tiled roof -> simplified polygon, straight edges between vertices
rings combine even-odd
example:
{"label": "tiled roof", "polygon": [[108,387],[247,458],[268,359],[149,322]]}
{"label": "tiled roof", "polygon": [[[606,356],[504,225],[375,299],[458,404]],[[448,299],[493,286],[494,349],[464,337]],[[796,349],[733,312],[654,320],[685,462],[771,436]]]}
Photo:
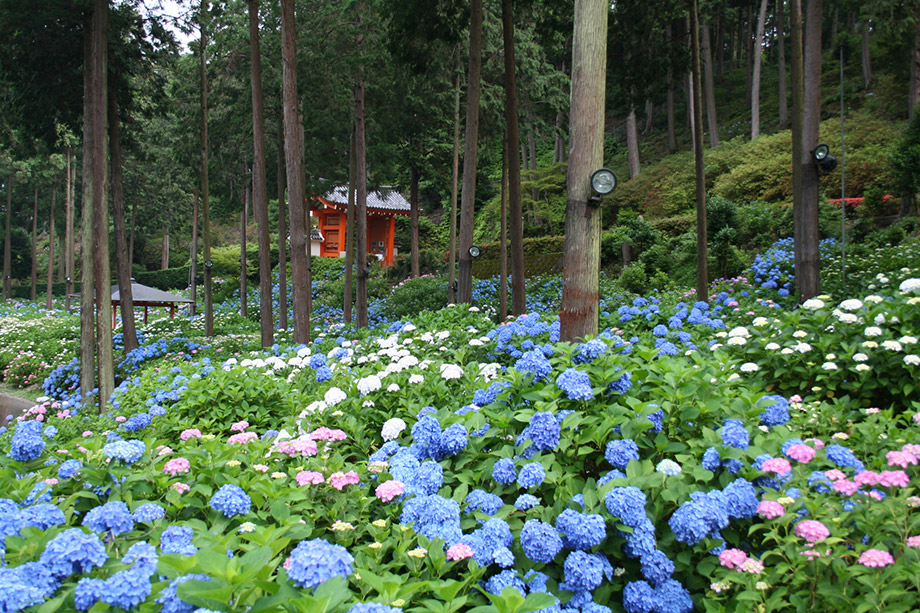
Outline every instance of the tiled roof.
{"label": "tiled roof", "polygon": [[[182,303],[191,301],[168,292],[140,284],[136,282],[131,283],[132,300],[136,302],[171,302]],[[111,285],[111,300],[120,300],[120,294],[118,285]]]}
{"label": "tiled roof", "polygon": [[[411,207],[410,203],[401,195],[395,187],[382,186],[378,190],[367,193],[367,207],[371,209],[401,211],[410,211]],[[348,190],[347,186],[340,186],[335,188],[323,196],[323,199],[340,204],[348,204]]]}

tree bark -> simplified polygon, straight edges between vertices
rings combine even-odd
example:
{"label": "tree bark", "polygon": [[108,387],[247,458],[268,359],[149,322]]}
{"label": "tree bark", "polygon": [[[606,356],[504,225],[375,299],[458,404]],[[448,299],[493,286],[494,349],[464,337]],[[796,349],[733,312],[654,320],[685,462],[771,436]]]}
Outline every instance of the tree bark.
{"label": "tree bark", "polygon": [[166,270],[169,266],[169,236],[168,232],[163,234],[161,245],[161,270]]}
{"label": "tree bark", "polygon": [[251,69],[253,137],[252,206],[257,225],[259,256],[260,298],[259,312],[260,316],[261,347],[265,349],[273,345],[272,279],[267,187],[266,180],[266,159],[261,57],[259,34],[259,0],[248,0]]}
{"label": "tree bark", "polygon": [[248,187],[244,186],[241,191],[243,207],[240,216],[240,302],[240,313],[244,319],[248,316],[247,273],[247,255],[246,251],[247,243],[247,207],[249,192]]}
{"label": "tree bark", "polygon": [[751,107],[752,111],[751,120],[751,140],[756,139],[760,131],[760,89],[763,39],[768,0],[761,0],[753,51],[753,76],[751,86]]}
{"label": "tree bark", "polygon": [[801,298],[801,274],[805,267],[804,251],[805,245],[803,206],[803,116],[804,102],[802,30],[802,17],[801,0],[790,0],[791,54],[791,72],[792,112],[791,121],[793,153],[793,205],[794,227],[794,263],[796,271],[796,285]]}
{"label": "tree bark", "polygon": [[197,185],[193,191],[193,202],[192,233],[190,251],[190,277],[189,282],[190,316],[195,318],[197,309],[197,264],[198,260],[197,256],[198,242],[199,214],[199,191]]}
{"label": "tree bark", "polygon": [[81,178],[80,262],[81,266],[80,293],[80,377],[81,403],[85,406],[90,406],[91,396],[96,385],[95,322],[93,248],[93,191],[92,138],[93,132],[92,95],[94,66],[93,57],[93,19],[91,15],[85,27],[84,42],[84,111]]}
{"label": "tree bark", "polygon": [[698,300],[708,302],[708,248],[705,173],[703,145],[701,83],[699,16],[697,0],[690,0],[691,29],[691,104],[693,108],[693,140],[696,187],[697,254],[697,266],[696,287]]}
{"label": "tree bark", "polygon": [[352,320],[352,307],[354,296],[354,281],[353,277],[355,258],[355,193],[356,185],[355,134],[352,129],[349,152],[349,175],[348,196],[346,216],[346,228],[345,249],[346,253],[345,274],[345,283],[343,301],[344,321],[349,324]]}
{"label": "tree bark", "polygon": [[672,155],[677,149],[675,124],[674,103],[674,99],[673,76],[670,69],[668,69],[668,84],[666,110],[667,116],[667,139],[668,153]]}
{"label": "tree bark", "polygon": [[57,186],[56,181],[52,183],[52,189],[51,204],[49,214],[49,246],[46,285],[46,309],[49,313],[53,308],[52,300],[52,291],[54,264],[55,220],[56,196],[56,190]]}
{"label": "tree bark", "polygon": [[803,113],[801,139],[802,191],[798,230],[795,237],[795,275],[801,301],[819,294],[820,274],[818,217],[819,173],[817,164],[810,153],[818,144],[820,117],[821,50],[822,0],[805,0],[805,22],[803,36],[804,49],[803,64]]}
{"label": "tree bark", "polygon": [[288,323],[287,286],[287,246],[288,242],[286,194],[285,189],[286,184],[284,151],[283,128],[282,124],[279,135],[277,158],[277,183],[276,188],[278,200],[278,235],[279,257],[279,328],[287,331]]}
{"label": "tree bark", "polygon": [[776,9],[777,25],[778,79],[779,117],[779,123],[780,127],[785,127],[788,123],[789,119],[788,115],[787,84],[785,50],[784,11],[784,0],[777,0]]}
{"label": "tree bark", "polygon": [[701,43],[702,59],[704,78],[704,87],[710,148],[716,148],[719,144],[718,127],[717,123],[713,77],[713,71],[708,22],[702,22],[701,27]]}
{"label": "tree bark", "polygon": [[[504,62],[505,116],[506,131],[505,162],[507,169],[507,188],[510,210],[503,208],[504,226],[508,226],[510,221],[512,300],[512,313],[516,316],[526,313],[525,282],[525,268],[523,248],[523,220],[521,178],[521,161],[518,157],[519,138],[518,107],[512,0],[502,0],[502,19]],[[508,228],[502,227],[502,246],[507,251],[506,243]],[[534,171],[536,167],[535,148],[533,145],[530,152]],[[507,273],[501,287],[506,293]],[[502,255],[503,266],[507,268],[506,255]],[[505,314],[507,314],[507,299],[505,299]]]}
{"label": "tree bark", "polygon": [[417,166],[413,165],[410,171],[410,228],[411,232],[410,241],[410,277],[416,277],[420,276],[419,263],[419,188],[420,172]]}
{"label": "tree bark", "polygon": [[73,291],[74,263],[73,235],[74,217],[74,192],[75,164],[73,160],[71,147],[68,147],[66,156],[65,199],[65,220],[64,253],[65,309],[70,313],[70,295]]}
{"label": "tree bark", "polygon": [[914,115],[920,102],[920,10],[919,8],[916,16],[914,34],[914,43],[910,58],[910,80],[909,89],[908,112],[909,118],[913,118]]}
{"label": "tree bark", "polygon": [[870,35],[868,22],[862,22],[861,43],[861,63],[864,86],[867,89],[873,80],[873,75],[871,66],[870,47]]}
{"label": "tree bark", "polygon": [[367,262],[368,242],[367,211],[367,192],[366,139],[364,93],[364,85],[363,80],[359,74],[355,79],[354,91],[356,182],[356,245],[357,249],[356,258],[357,276],[356,283],[356,302],[357,328],[368,327],[368,309],[367,282],[369,275],[369,270]]}
{"label": "tree bark", "polygon": [[14,179],[13,173],[11,170],[7,179],[4,243],[3,264],[3,298],[6,302],[11,299],[11,227],[12,203],[11,198]]}
{"label": "tree bark", "polygon": [[603,0],[575,0],[570,117],[570,144],[567,182],[566,224],[562,299],[560,311],[560,340],[569,341],[597,335],[598,319],[601,213],[589,200],[591,195],[589,177],[591,172],[603,164],[604,108],[605,110],[607,19],[611,4]]}
{"label": "tree bark", "polygon": [[209,193],[209,166],[208,121],[207,42],[207,14],[209,10],[209,0],[200,0],[200,36],[199,59],[200,101],[201,124],[200,129],[200,149],[201,153],[200,164],[203,249],[204,265],[205,332],[207,337],[212,337],[214,333],[214,324],[211,257],[211,235]]}
{"label": "tree bark", "polygon": [[751,44],[752,34],[753,11],[751,3],[748,3],[747,10],[744,33],[745,31],[744,44],[745,72],[746,82],[745,86],[746,102],[749,106],[751,104],[752,84],[752,62],[753,56]]}
{"label": "tree bark", "polygon": [[643,135],[648,135],[652,132],[653,121],[654,105],[651,98],[647,98],[645,102],[645,108],[646,122],[644,128],[642,132]]}
{"label": "tree bark", "polygon": [[638,142],[636,114],[634,108],[630,108],[630,112],[626,120],[626,133],[628,162],[630,175],[630,179],[637,177],[640,173],[641,168],[640,164]]}
{"label": "tree bark", "polygon": [[499,245],[500,249],[499,258],[499,321],[503,322],[508,318],[507,297],[508,292],[507,239],[508,195],[508,165],[509,144],[506,132],[503,142],[502,169],[500,195],[500,228]]}
{"label": "tree bark", "polygon": [[120,122],[118,120],[118,101],[117,92],[113,87],[108,94],[108,112],[111,166],[111,183],[113,229],[115,246],[116,274],[119,291],[119,299],[122,318],[122,326],[124,350],[126,354],[139,346],[136,329],[130,268],[128,260],[125,221],[123,181],[123,163],[122,159]]}
{"label": "tree bark", "polygon": [[459,168],[460,130],[460,81],[461,75],[458,70],[455,75],[454,122],[454,137],[452,161],[452,179],[451,186],[449,256],[449,303],[455,303],[457,299],[456,283],[457,285],[456,271],[457,249],[457,216]]}
{"label": "tree bark", "polygon": [[305,182],[303,158],[303,136],[297,82],[296,27],[294,16],[294,0],[282,0],[282,41],[284,132],[287,182],[290,215],[291,259],[293,289],[294,343],[306,345],[310,340],[309,305],[310,280],[309,275],[309,236],[305,207]]}
{"label": "tree bark", "polygon": [[482,39],[483,19],[483,0],[471,0],[470,48],[467,87],[466,123],[459,237],[458,295],[457,302],[468,303],[472,301],[472,258],[469,251],[473,243],[474,210],[478,153],[478,137],[481,84]]}
{"label": "tree bark", "polygon": [[38,187],[36,184],[33,188],[32,234],[31,237],[31,276],[30,301],[35,303],[36,297],[38,268],[37,255],[37,226],[38,204]]}

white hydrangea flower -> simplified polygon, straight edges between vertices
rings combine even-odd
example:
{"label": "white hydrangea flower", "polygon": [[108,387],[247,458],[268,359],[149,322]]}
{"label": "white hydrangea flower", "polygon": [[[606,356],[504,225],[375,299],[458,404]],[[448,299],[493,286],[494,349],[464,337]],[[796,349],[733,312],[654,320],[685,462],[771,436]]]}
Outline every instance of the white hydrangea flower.
{"label": "white hydrangea flower", "polygon": [[868,337],[876,337],[882,335],[882,329],[876,326],[869,326],[864,330],[864,335]]}
{"label": "white hydrangea flower", "polygon": [[369,375],[369,376],[359,379],[357,383],[357,387],[362,396],[364,396],[372,392],[380,389],[382,385],[381,379],[376,375]]}
{"label": "white hydrangea flower", "polygon": [[867,354],[863,353],[857,353],[853,355],[852,359],[857,362],[865,362],[869,359]]}
{"label": "white hydrangea flower", "polygon": [[411,332],[416,330],[417,328],[416,326],[410,323],[411,324],[407,324],[402,328],[402,332]]}
{"label": "white hydrangea flower", "polygon": [[781,347],[778,343],[774,342],[769,342],[764,348],[765,350],[770,351],[776,351],[780,349]]}
{"label": "white hydrangea flower", "polygon": [[440,369],[441,376],[446,380],[459,379],[463,376],[463,368],[457,365],[444,363],[446,364],[441,364]]}
{"label": "white hydrangea flower", "polygon": [[863,307],[862,301],[855,299],[848,299],[840,302],[839,308],[845,311],[854,311],[859,309]]}
{"label": "white hydrangea flower", "polygon": [[793,353],[794,353],[794,349],[790,348],[791,347],[787,347],[782,349],[780,353],[783,355],[789,355]]}
{"label": "white hydrangea flower", "polygon": [[307,357],[311,355],[311,349],[308,347],[303,347],[297,350],[297,357],[302,358],[300,359]]}
{"label": "white hydrangea flower", "polygon": [[425,332],[419,337],[421,341],[428,343],[429,343],[433,342],[434,338],[434,336],[429,332]]}
{"label": "white hydrangea flower", "polygon": [[756,363],[750,362],[746,362],[740,366],[740,370],[745,373],[753,373],[759,371],[760,367]]}
{"label": "white hydrangea flower", "polygon": [[480,310],[479,308],[475,306],[472,306],[468,308],[469,312],[479,312]]}
{"label": "white hydrangea flower", "polygon": [[903,293],[908,293],[913,292],[920,291],[920,278],[910,278],[901,282],[899,286],[899,290]]}
{"label": "white hydrangea flower", "polygon": [[406,429],[407,425],[401,418],[395,417],[386,421],[382,426],[381,433],[384,441],[394,440]]}
{"label": "white hydrangea flower", "polygon": [[727,345],[732,346],[744,346],[747,342],[747,338],[740,336],[736,336],[728,338]]}
{"label": "white hydrangea flower", "polygon": [[859,372],[862,372],[869,371],[871,367],[866,364],[862,363],[855,365],[855,370]]}
{"label": "white hydrangea flower", "polygon": [[483,344],[481,340],[479,339],[472,339],[467,343],[471,346],[482,346]]}
{"label": "white hydrangea flower", "polygon": [[802,308],[809,310],[817,310],[822,308],[825,306],[825,302],[817,298],[811,298],[802,303]]}
{"label": "white hydrangea flower", "polygon": [[337,387],[333,386],[326,391],[324,395],[324,400],[329,407],[334,406],[347,399],[347,395],[344,391]]}
{"label": "white hydrangea flower", "polygon": [[882,347],[887,350],[891,351],[898,352],[902,351],[903,347],[898,341],[892,340],[886,340],[882,342]]}
{"label": "white hydrangea flower", "polygon": [[916,337],[912,336],[902,336],[899,340],[901,343],[906,345],[913,344],[917,344],[918,340]]}
{"label": "white hydrangea flower", "polygon": [[742,326],[738,326],[729,331],[728,335],[730,338],[737,337],[742,337],[747,338],[751,336],[749,332],[746,327]]}
{"label": "white hydrangea flower", "polygon": [[826,370],[827,371],[833,371],[838,369],[838,367],[835,362],[828,361],[822,364],[822,369]]}
{"label": "white hydrangea flower", "polygon": [[873,294],[865,297],[864,302],[869,303],[877,304],[883,302],[884,298],[881,296]]}
{"label": "white hydrangea flower", "polygon": [[886,321],[885,315],[880,313],[875,316],[874,320],[873,320],[875,324],[879,326],[885,323]]}
{"label": "white hydrangea flower", "polygon": [[368,399],[363,402],[362,405],[363,408],[371,408],[375,406],[375,404],[372,400]]}
{"label": "white hydrangea flower", "polygon": [[920,356],[913,354],[909,354],[904,357],[903,361],[906,365],[910,365],[915,366],[920,365]]}
{"label": "white hydrangea flower", "polygon": [[409,376],[408,383],[413,384],[419,384],[424,382],[424,376],[418,373],[414,373]]}
{"label": "white hydrangea flower", "polygon": [[806,353],[812,350],[812,346],[807,343],[801,342],[796,344],[794,348],[796,352],[802,353]]}
{"label": "white hydrangea flower", "polygon": [[439,331],[435,336],[438,340],[444,340],[450,337],[451,333],[448,329],[443,331]]}
{"label": "white hydrangea flower", "polygon": [[804,338],[808,336],[808,333],[804,331],[800,330],[797,330],[791,335],[795,338]]}
{"label": "white hydrangea flower", "polygon": [[720,343],[715,343],[710,346],[710,348],[713,352],[714,351],[722,347],[723,345]]}
{"label": "white hydrangea flower", "polygon": [[391,393],[400,391],[400,386],[396,383],[392,383],[388,386],[386,391]]}
{"label": "white hydrangea flower", "polygon": [[859,317],[854,314],[836,310],[833,313],[839,322],[850,324],[854,323],[858,323]]}
{"label": "white hydrangea flower", "polygon": [[313,402],[309,405],[300,413],[298,417],[302,419],[310,415],[317,413],[321,413],[325,411],[327,407],[326,402],[319,400]]}
{"label": "white hydrangea flower", "polygon": [[733,373],[725,380],[731,382],[740,378],[740,375],[737,373]]}

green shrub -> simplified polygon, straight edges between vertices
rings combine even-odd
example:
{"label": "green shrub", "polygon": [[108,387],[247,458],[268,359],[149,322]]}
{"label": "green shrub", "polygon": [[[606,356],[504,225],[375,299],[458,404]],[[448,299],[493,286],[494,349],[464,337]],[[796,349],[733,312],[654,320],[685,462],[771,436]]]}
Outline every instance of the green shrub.
{"label": "green shrub", "polygon": [[[154,271],[141,272],[135,275],[135,281],[140,284],[145,285],[166,291],[178,289],[183,289],[189,286],[190,271],[188,266],[182,266],[180,267],[170,268]],[[203,284],[203,269],[199,268],[198,275],[198,282]]]}
{"label": "green shrub", "polygon": [[601,241],[601,262],[602,266],[607,266],[621,263],[622,259],[622,245],[629,240],[629,237],[626,228],[622,226],[615,226],[603,234]]}
{"label": "green shrub", "polygon": [[[728,199],[718,195],[710,195],[707,199],[706,205],[707,217],[707,236],[713,237],[719,234],[723,229],[730,228],[735,229],[739,224],[740,215],[738,207],[735,203]],[[731,239],[734,241],[737,234],[736,231]]]}
{"label": "green shrub", "polygon": [[447,279],[441,276],[420,276],[422,277],[407,279],[395,287],[392,292],[385,300],[385,311],[390,319],[412,318],[416,314],[426,310],[433,311],[444,307],[448,304]]}
{"label": "green shrub", "polygon": [[619,278],[619,281],[624,290],[637,294],[642,295],[649,290],[648,279],[644,266],[638,263],[634,263],[624,268]]}

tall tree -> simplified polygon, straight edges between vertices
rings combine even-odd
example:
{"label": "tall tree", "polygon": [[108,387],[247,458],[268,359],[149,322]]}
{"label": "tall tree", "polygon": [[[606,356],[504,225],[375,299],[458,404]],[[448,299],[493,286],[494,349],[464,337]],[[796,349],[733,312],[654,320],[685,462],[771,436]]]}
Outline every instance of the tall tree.
{"label": "tall tree", "polygon": [[211,246],[212,242],[210,216],[209,148],[208,135],[208,86],[207,63],[208,34],[210,5],[209,0],[201,0],[199,8],[199,25],[200,29],[199,48],[200,115],[200,169],[201,201],[204,271],[205,327],[206,336],[210,337],[214,335],[214,319],[213,304]]}
{"label": "tall tree", "polygon": [[483,9],[483,0],[471,0],[470,9],[470,44],[467,86],[466,121],[459,235],[458,280],[458,303],[469,303],[472,299],[472,257],[469,251],[473,244],[474,211],[478,154],[478,144],[481,84]]}
{"label": "tall tree", "polygon": [[[504,159],[508,174],[508,183],[509,209],[506,213],[503,205],[503,221],[506,217],[510,222],[512,297],[512,313],[516,316],[526,313],[524,256],[523,247],[523,219],[521,185],[521,174],[519,152],[518,100],[517,94],[513,15],[512,0],[502,0],[502,20],[505,78],[504,77],[506,138]],[[503,222],[502,235],[502,245],[507,237]]]}
{"label": "tall tree", "polygon": [[780,127],[785,127],[789,121],[788,114],[787,89],[786,58],[785,51],[784,0],[777,0],[776,5],[776,16],[777,24],[776,29],[777,37],[778,73],[779,123]]}
{"label": "tall tree", "polygon": [[263,349],[273,345],[272,309],[272,290],[270,240],[270,234],[266,180],[266,165],[261,57],[259,37],[259,0],[248,0],[249,26],[253,129],[254,150],[252,181],[253,208],[258,227],[260,290],[260,311],[261,345]]}
{"label": "tall tree", "polygon": [[768,0],[761,0],[753,49],[753,70],[751,98],[751,140],[756,139],[760,131],[760,93],[761,69],[763,50],[763,42]]}
{"label": "tall tree", "polygon": [[707,114],[707,121],[709,133],[709,139],[710,147],[714,148],[719,145],[718,126],[716,114],[716,106],[714,86],[712,58],[710,36],[710,31],[708,20],[704,20],[701,25],[701,47],[704,84],[705,105]]}
{"label": "tall tree", "polygon": [[692,124],[696,187],[697,256],[697,264],[696,287],[698,300],[708,302],[708,238],[704,158],[703,147],[700,40],[699,8],[697,0],[690,0],[691,69],[691,90]]}
{"label": "tall tree", "polygon": [[294,0],[281,0],[282,14],[281,22],[282,40],[284,136],[290,222],[293,296],[294,343],[308,343],[310,339],[309,306],[310,278],[308,247],[308,232],[305,205],[305,180],[303,160],[303,134],[297,82],[297,54]]}
{"label": "tall tree", "polygon": [[635,109],[631,107],[627,116],[626,123],[627,156],[629,169],[630,179],[637,177],[640,173],[641,169],[639,155],[637,124]]}
{"label": "tall tree", "polygon": [[14,176],[11,170],[7,176],[6,187],[5,225],[4,236],[3,267],[3,300],[8,301],[11,297],[11,228],[12,206],[12,192],[14,181]]}
{"label": "tall tree", "polygon": [[32,223],[31,246],[31,274],[30,301],[35,302],[36,298],[38,267],[37,249],[38,207],[38,184],[33,184],[33,200]]}
{"label": "tall tree", "polygon": [[610,4],[604,0],[575,0],[570,117],[570,144],[568,158],[566,220],[562,300],[560,312],[560,339],[567,341],[597,335],[597,327],[600,255],[601,212],[592,208],[589,177],[592,171],[603,164],[603,139],[605,96],[607,21]]}
{"label": "tall tree", "polygon": [[287,248],[288,240],[287,219],[285,161],[283,134],[283,123],[279,131],[277,159],[277,184],[276,189],[278,196],[278,235],[279,257],[279,329],[288,330],[287,285]]}
{"label": "tall tree", "polygon": [[[356,259],[357,272],[356,287],[356,316],[358,328],[368,327],[368,305],[367,286],[369,271],[367,263],[368,243],[367,210],[367,168],[365,106],[365,90],[361,67],[359,66],[354,82],[354,126],[355,168],[356,246],[357,250]],[[359,50],[363,39],[363,34],[358,32],[355,42]],[[357,21],[360,28],[362,17],[360,10],[362,6],[358,5]]]}
{"label": "tall tree", "polygon": [[55,238],[55,215],[57,188],[57,180],[56,176],[52,183],[52,189],[51,202],[49,212],[49,228],[48,233],[49,237],[48,248],[48,259],[46,279],[46,310],[50,312],[53,306],[52,302],[53,298],[52,293],[53,275],[55,252],[54,248]]}
{"label": "tall tree", "polygon": [[450,208],[449,245],[449,303],[456,303],[457,297],[456,261],[457,257],[457,211],[459,174],[460,116],[460,82],[461,74],[459,70],[455,73],[454,97],[453,145]]}

